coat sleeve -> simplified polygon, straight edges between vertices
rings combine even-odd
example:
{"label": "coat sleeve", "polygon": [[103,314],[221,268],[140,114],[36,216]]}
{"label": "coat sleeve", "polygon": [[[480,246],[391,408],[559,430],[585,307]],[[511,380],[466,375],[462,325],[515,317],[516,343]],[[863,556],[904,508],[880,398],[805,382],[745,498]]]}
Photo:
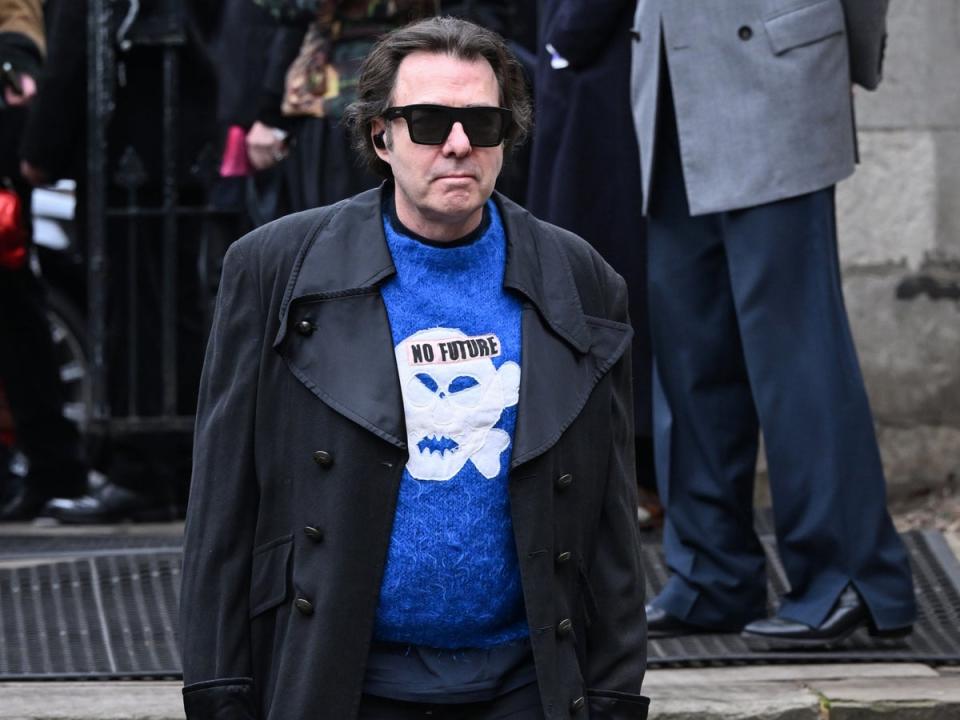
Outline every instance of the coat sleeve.
{"label": "coat sleeve", "polygon": [[[4,60],[11,60],[16,69],[34,73],[45,52],[45,40],[41,0],[0,0],[0,40],[3,44],[5,53]],[[28,67],[19,63],[20,57],[11,55],[14,48],[7,49],[8,41],[16,46],[15,50],[23,49],[27,51],[32,62]]]}
{"label": "coat sleeve", "polygon": [[[86,28],[87,4],[86,0],[61,0],[47,5],[49,29],[49,49],[45,64],[38,80],[38,91],[31,105],[21,144],[21,157],[46,172],[51,179],[67,176],[83,178],[82,171],[78,166],[79,148],[85,147],[84,133],[86,118],[86,58],[87,36]],[[71,108],[72,112],[64,112],[64,108]]]}
{"label": "coat sleeve", "polygon": [[[635,471],[631,368],[630,346],[612,369],[611,433],[612,439],[603,505],[593,559],[589,566],[586,591],[591,620],[587,630],[587,666],[585,670],[590,716],[596,720],[641,720],[647,717],[648,699],[640,695],[645,670],[647,634],[644,601],[645,586],[641,562]],[[629,323],[626,286],[622,278],[616,277],[613,320]]]}
{"label": "coat sleeve", "polygon": [[241,240],[232,246],[225,257],[220,288],[200,385],[194,444],[193,471],[187,515],[180,607],[180,634],[184,681],[184,704],[188,719],[229,718],[233,720],[253,720],[258,714],[252,670],[248,615],[252,544],[259,497],[254,466],[254,422],[258,372],[264,329],[259,291]]}
{"label": "coat sleeve", "polygon": [[843,0],[843,6],[846,22],[852,81],[869,90],[876,89],[881,81],[886,38],[886,18],[888,7],[888,0]]}

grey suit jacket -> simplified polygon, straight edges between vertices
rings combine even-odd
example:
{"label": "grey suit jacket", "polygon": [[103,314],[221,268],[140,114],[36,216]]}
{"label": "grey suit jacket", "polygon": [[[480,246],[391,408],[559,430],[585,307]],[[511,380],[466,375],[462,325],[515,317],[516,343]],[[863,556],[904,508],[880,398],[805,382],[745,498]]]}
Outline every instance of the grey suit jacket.
{"label": "grey suit jacket", "polygon": [[857,158],[851,82],[873,90],[880,81],[888,0],[639,0],[635,14],[632,77],[633,113],[641,151],[645,213],[650,186],[662,58],[667,58],[676,112],[687,198],[693,215],[752,206],[822,189],[852,174]]}

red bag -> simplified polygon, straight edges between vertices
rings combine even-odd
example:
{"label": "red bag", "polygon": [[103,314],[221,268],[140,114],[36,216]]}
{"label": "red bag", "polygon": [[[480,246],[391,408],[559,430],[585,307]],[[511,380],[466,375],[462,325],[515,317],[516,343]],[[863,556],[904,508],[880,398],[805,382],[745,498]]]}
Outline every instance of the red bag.
{"label": "red bag", "polygon": [[23,267],[27,259],[26,231],[22,219],[20,198],[16,192],[0,187],[0,267],[13,270]]}

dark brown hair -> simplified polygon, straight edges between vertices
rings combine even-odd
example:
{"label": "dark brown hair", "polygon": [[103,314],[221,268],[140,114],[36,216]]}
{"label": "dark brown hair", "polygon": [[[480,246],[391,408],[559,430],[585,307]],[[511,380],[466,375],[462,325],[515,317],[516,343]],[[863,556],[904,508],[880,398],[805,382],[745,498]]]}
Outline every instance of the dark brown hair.
{"label": "dark brown hair", "polygon": [[375,152],[371,136],[372,123],[390,106],[398,69],[403,59],[414,52],[445,54],[467,61],[484,59],[491,65],[500,90],[500,104],[512,111],[512,122],[504,142],[506,154],[525,139],[532,125],[532,112],[529,94],[521,66],[502,38],[498,34],[465,20],[449,17],[434,17],[418,21],[389,32],[374,46],[361,67],[357,91],[357,100],[347,107],[344,117],[354,148],[372,171],[388,179],[393,176],[389,164],[380,159]]}

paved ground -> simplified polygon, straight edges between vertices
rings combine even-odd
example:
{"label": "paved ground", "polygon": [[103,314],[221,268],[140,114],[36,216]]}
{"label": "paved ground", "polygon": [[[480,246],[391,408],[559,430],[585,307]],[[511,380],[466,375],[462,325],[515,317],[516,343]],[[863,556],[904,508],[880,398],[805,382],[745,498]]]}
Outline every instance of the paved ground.
{"label": "paved ground", "polygon": [[[721,668],[657,670],[648,673],[643,692],[652,698],[650,720],[960,720],[960,667],[931,667],[921,664],[786,665]],[[0,683],[0,720],[183,720],[179,682],[122,682],[52,682]],[[954,491],[937,497],[921,498],[893,510],[899,528],[935,528],[943,531],[960,558],[960,532],[957,523],[960,501]],[[181,534],[182,524],[166,524],[57,529],[61,533]],[[50,532],[49,525],[5,525],[1,531],[40,534]]]}
{"label": "paved ground", "polygon": [[[652,671],[648,675],[644,691],[653,698],[650,720],[957,720],[960,716],[960,669],[935,669],[916,664],[813,665]],[[138,682],[104,683],[20,683],[0,684],[0,720],[183,720],[179,683]]]}

